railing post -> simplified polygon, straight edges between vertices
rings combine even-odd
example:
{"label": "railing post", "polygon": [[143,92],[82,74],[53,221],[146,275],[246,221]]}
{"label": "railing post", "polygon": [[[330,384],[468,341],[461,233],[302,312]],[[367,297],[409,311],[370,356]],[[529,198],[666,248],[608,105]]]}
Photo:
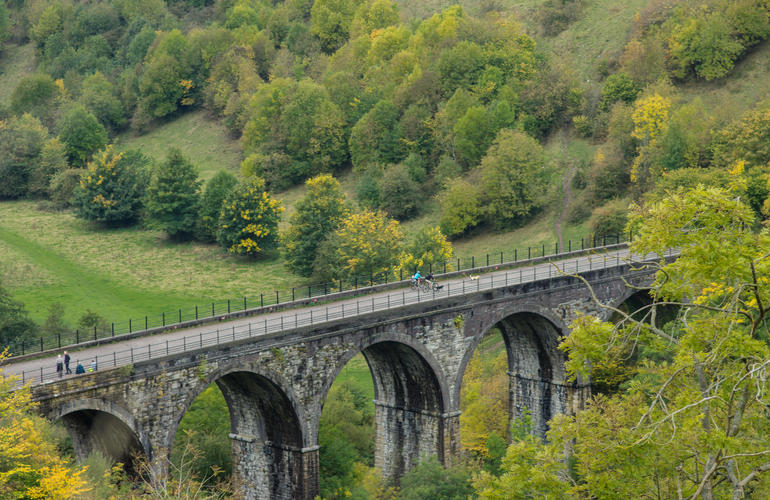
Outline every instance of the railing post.
{"label": "railing post", "polygon": [[165,327],[165,312],[162,312],[162,326]]}
{"label": "railing post", "polygon": [[472,258],[471,269],[475,268],[475,256],[472,256]]}
{"label": "railing post", "polygon": [[44,338],[40,337],[40,351],[42,352],[44,350],[43,347],[43,339]]}
{"label": "railing post", "polygon": [[311,284],[310,286],[309,284],[308,289],[307,297],[310,298],[312,295]]}
{"label": "railing post", "polygon": [[343,283],[342,279],[340,279],[339,286],[339,292],[341,293],[343,290]]}
{"label": "railing post", "polygon": [[461,262],[459,257],[457,260],[457,269],[458,271],[461,270],[460,262]]}
{"label": "railing post", "polygon": [[354,277],[354,289],[357,289],[357,284],[358,278],[356,277],[358,276]]}
{"label": "railing post", "polygon": [[544,257],[545,255],[545,244],[542,244],[541,256]]}
{"label": "railing post", "polygon": [[129,320],[129,333],[132,333],[132,321],[130,317]]}
{"label": "railing post", "polygon": [[182,318],[181,307],[178,311],[179,315],[178,313],[178,319],[179,317],[178,322],[180,323],[182,322]]}
{"label": "railing post", "polygon": [[517,262],[517,250],[515,247],[514,252],[514,262]]}
{"label": "railing post", "polygon": [[113,336],[113,338],[115,333],[114,328],[114,323],[115,322],[111,323],[111,336]]}
{"label": "railing post", "polygon": [[279,292],[278,290],[275,291],[276,295],[276,304],[279,304],[280,303]]}
{"label": "railing post", "polygon": [[94,325],[94,340],[97,340],[97,327],[98,326]]}
{"label": "railing post", "polygon": [[197,321],[198,317],[198,307],[199,306],[195,305],[195,318]]}
{"label": "railing post", "polygon": [[487,252],[486,257],[486,265],[488,268],[489,264],[489,255]]}
{"label": "railing post", "polygon": [[531,247],[528,247],[528,260],[532,259],[531,258]]}
{"label": "railing post", "polygon": [[213,301],[212,300],[211,307],[211,316],[214,317],[215,315],[215,305]]}
{"label": "railing post", "polygon": [[148,316],[145,316],[145,328],[143,329],[147,330],[148,328]]}
{"label": "railing post", "polygon": [[244,312],[247,308],[247,299],[245,295],[243,298],[244,307],[243,308]]}
{"label": "railing post", "polygon": [[260,307],[264,307],[264,304],[263,295],[261,292],[260,297]]}
{"label": "railing post", "polygon": [[227,299],[227,313],[230,314],[231,312],[231,303],[230,299]]}
{"label": "railing post", "polygon": [[571,252],[571,240],[572,239],[568,240],[568,253]]}
{"label": "railing post", "polygon": [[79,344],[79,329],[76,329],[76,344]]}
{"label": "railing post", "polygon": [[581,250],[584,250],[584,237],[581,236]]}
{"label": "railing post", "polygon": [[295,300],[295,287],[292,287],[292,302],[296,301]]}

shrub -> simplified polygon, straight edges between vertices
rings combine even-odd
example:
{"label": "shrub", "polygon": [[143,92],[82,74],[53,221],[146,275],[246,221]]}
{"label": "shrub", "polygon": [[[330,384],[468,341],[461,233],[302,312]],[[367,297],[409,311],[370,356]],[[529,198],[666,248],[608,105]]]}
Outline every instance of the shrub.
{"label": "shrub", "polygon": [[623,234],[628,220],[628,203],[620,199],[609,202],[603,206],[594,209],[590,223],[591,230],[594,235],[598,237],[605,236],[613,236]]}
{"label": "shrub", "polygon": [[640,90],[633,80],[626,73],[617,73],[610,76],[606,79],[602,88],[602,108],[605,110],[609,109],[614,102],[621,101],[629,103],[634,101],[639,94]]}
{"label": "shrub", "polygon": [[49,188],[49,193],[50,199],[54,207],[58,209],[62,209],[70,207],[74,202],[73,197],[75,190],[79,187],[81,178],[87,171],[86,169],[66,169],[54,175],[51,180]]}

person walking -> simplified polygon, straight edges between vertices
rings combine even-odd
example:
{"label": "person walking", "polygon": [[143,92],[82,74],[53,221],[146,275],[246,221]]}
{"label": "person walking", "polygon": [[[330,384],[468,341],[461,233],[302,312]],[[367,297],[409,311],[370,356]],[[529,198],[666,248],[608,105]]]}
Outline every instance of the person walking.
{"label": "person walking", "polygon": [[56,367],[56,371],[60,379],[63,375],[63,361],[62,356],[60,353],[58,356],[57,354]]}
{"label": "person walking", "polygon": [[67,351],[64,351],[64,365],[66,373],[67,374],[71,374],[72,372],[70,368],[70,362],[71,358]]}

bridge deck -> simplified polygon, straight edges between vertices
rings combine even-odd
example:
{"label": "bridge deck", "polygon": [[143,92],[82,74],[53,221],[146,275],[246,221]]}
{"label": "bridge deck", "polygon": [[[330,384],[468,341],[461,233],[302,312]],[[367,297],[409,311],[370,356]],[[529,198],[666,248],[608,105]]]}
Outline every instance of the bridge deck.
{"label": "bridge deck", "polygon": [[[196,350],[206,347],[293,329],[390,309],[395,309],[420,302],[439,300],[447,297],[473,293],[483,290],[548,280],[563,273],[574,274],[594,270],[611,268],[626,264],[632,259],[627,248],[600,254],[586,255],[544,263],[532,266],[443,281],[441,290],[425,293],[406,289],[384,292],[298,309],[286,310],[185,329],[179,329],[156,335],[141,337],[71,352],[72,360],[70,367],[73,371],[79,361],[87,370],[90,366],[95,359],[100,371],[183,352]],[[14,375],[21,377],[20,382],[35,385],[60,379],[55,370],[55,356],[38,359],[12,362],[1,368],[5,376]],[[633,261],[643,260],[634,255]],[[63,375],[72,378],[78,375]]]}

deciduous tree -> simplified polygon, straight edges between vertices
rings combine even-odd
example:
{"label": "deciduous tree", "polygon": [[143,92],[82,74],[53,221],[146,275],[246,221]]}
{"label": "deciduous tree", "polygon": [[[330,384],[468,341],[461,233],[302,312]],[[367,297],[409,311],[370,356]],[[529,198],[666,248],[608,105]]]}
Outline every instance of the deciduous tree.
{"label": "deciduous tree", "polygon": [[166,161],[156,168],[147,190],[145,204],[148,226],[165,232],[173,239],[182,239],[192,235],[198,216],[201,183],[198,178],[196,169],[189,160],[184,157],[179,149],[173,147],[168,153]]}
{"label": "deciduous tree", "polygon": [[219,220],[218,241],[228,252],[254,257],[261,256],[265,251],[276,248],[278,242],[278,221],[283,210],[279,201],[275,199],[267,192],[264,180],[258,177],[253,177],[240,182],[225,200]]}

